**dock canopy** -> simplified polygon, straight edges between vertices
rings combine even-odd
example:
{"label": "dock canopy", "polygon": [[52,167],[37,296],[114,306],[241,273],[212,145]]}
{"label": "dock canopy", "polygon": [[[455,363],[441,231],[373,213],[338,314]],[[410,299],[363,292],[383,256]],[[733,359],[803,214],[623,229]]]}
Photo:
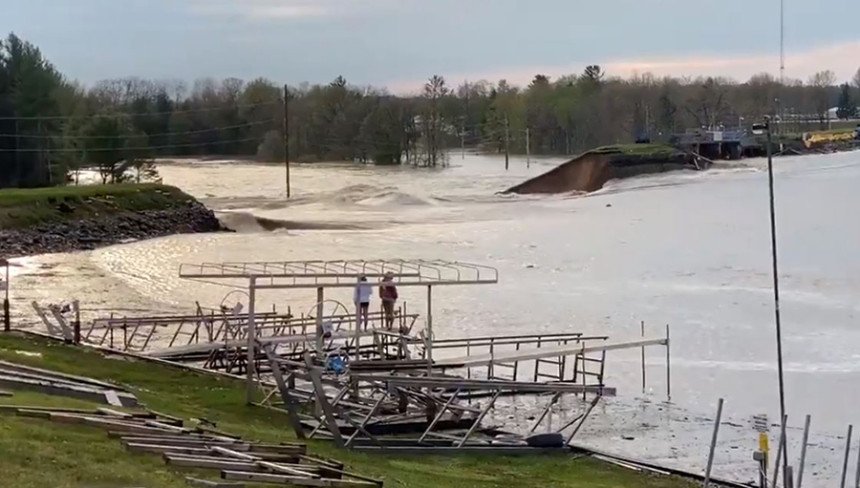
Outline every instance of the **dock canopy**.
{"label": "dock canopy", "polygon": [[416,259],[388,259],[384,260],[358,260],[255,262],[244,262],[181,264],[179,274],[180,278],[243,288],[248,288],[253,278],[255,289],[283,289],[353,287],[359,277],[364,276],[371,282],[378,282],[388,274],[397,286],[417,286],[493,284],[498,282],[498,271],[492,267],[456,261]]}

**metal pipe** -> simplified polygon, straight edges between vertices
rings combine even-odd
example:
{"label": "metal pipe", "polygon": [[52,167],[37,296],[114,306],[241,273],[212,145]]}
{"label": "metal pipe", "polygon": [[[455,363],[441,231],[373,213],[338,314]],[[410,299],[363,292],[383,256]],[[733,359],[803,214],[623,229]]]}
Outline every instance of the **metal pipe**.
{"label": "metal pipe", "polygon": [[774,472],[772,484],[773,488],[777,488],[780,464],[781,459],[786,463],[787,454],[784,450],[786,443],[786,432],[787,416],[784,416],[782,421],[779,441],[778,446],[777,455],[774,466]]}
{"label": "metal pipe", "polygon": [[666,381],[667,397],[667,401],[671,402],[671,378],[670,345],[670,332],[669,323],[666,326]]}
{"label": "metal pipe", "polygon": [[[770,218],[771,241],[774,296],[774,306],[776,333],[778,369],[778,378],[780,409],[780,415],[782,419],[786,417],[783,359],[781,326],[779,288],[778,262],[775,207],[773,166],[772,143],[772,135],[771,120],[768,118],[766,122],[767,136],[767,148]],[[787,456],[785,456],[783,468],[787,470]]]}
{"label": "metal pipe", "polygon": [[[802,484],[806,455],[808,440],[809,431],[811,422],[811,415],[806,416],[805,424],[802,441],[800,461],[799,466],[797,480],[797,488],[801,488]],[[858,464],[858,476],[860,476],[860,464]]]}
{"label": "metal pipe", "polygon": [[[641,365],[642,371],[641,369],[642,381],[642,392],[644,396],[646,389],[646,380],[645,357],[645,348],[643,345],[641,348]],[[644,321],[641,321],[641,336],[644,340],[645,334],[645,325]]]}
{"label": "metal pipe", "polygon": [[710,480],[714,457],[716,442],[717,442],[719,429],[724,401],[721,397],[718,402],[717,412],[713,432],[705,474],[704,487],[707,488],[710,486]]}
{"label": "metal pipe", "polygon": [[253,404],[254,390],[253,379],[255,371],[254,363],[255,359],[255,338],[256,334],[255,313],[256,289],[256,277],[249,277],[249,289],[248,322],[247,343],[246,385],[247,391],[246,400],[248,404]]}
{"label": "metal pipe", "polygon": [[846,480],[850,450],[850,446],[852,437],[853,425],[849,425],[847,434],[845,451],[842,472],[841,477],[840,488],[845,488],[845,484]]}

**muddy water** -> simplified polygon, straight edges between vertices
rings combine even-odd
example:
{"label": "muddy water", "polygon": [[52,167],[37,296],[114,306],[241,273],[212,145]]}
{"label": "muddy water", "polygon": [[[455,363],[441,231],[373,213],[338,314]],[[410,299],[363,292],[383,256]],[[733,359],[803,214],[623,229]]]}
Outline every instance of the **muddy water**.
{"label": "muddy water", "polygon": [[[573,331],[606,334],[617,340],[636,339],[643,319],[650,335],[662,335],[666,323],[672,325],[672,402],[666,404],[664,350],[648,352],[648,386],[642,394],[638,351],[614,352],[608,356],[607,383],[619,388],[619,397],[605,402],[580,434],[578,442],[613,452],[695,470],[704,468],[711,421],[718,397],[727,399],[716,473],[745,481],[756,477],[750,453],[757,443],[748,418],[759,412],[778,418],[766,174],[761,161],[748,161],[746,167],[657,175],[616,182],[591,196],[504,197],[494,194],[561,161],[513,162],[507,173],[500,158],[454,156],[448,169],[375,168],[347,165],[294,166],[292,200],[285,204],[282,168],[224,162],[161,165],[164,181],[181,187],[218,211],[221,218],[242,232],[235,234],[176,236],[69,255],[44,256],[22,260],[14,285],[15,310],[22,321],[32,321],[25,303],[81,299],[91,316],[119,308],[134,312],[190,310],[194,301],[217,306],[229,290],[208,285],[190,286],[176,277],[181,262],[367,258],[438,258],[486,263],[500,269],[499,285],[440,290],[434,302],[434,328],[438,337]],[[804,414],[812,414],[815,436],[805,486],[826,486],[838,475],[842,431],[858,417],[860,366],[858,315],[860,311],[860,231],[855,214],[860,205],[860,152],[778,160],[777,181],[786,382],[792,440],[798,443]],[[304,311],[313,305],[313,296],[294,293],[261,295],[262,307],[272,303]],[[498,410],[496,422],[526,426],[535,404],[527,402]],[[570,400],[553,413],[556,427],[581,406]],[[407,303],[422,304],[423,297],[404,289]],[[790,458],[795,461],[800,449],[790,447]]]}

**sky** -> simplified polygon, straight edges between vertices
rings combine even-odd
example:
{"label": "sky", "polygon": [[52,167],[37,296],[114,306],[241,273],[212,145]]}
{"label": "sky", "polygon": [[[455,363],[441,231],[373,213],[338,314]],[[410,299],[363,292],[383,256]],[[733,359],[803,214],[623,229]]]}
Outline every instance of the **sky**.
{"label": "sky", "polygon": [[[191,80],[202,77],[250,79],[261,76],[283,83],[323,83],[342,75],[352,84],[383,86],[396,93],[417,92],[428,77],[438,73],[454,85],[466,80],[506,80],[524,86],[538,73],[553,77],[580,72],[587,64],[600,64],[609,75],[624,76],[649,72],[659,76],[726,76],[741,81],[761,71],[779,75],[779,0],[220,0],[0,0],[0,33],[13,32],[36,45],[68,77],[89,85],[101,79],[134,76],[146,78]],[[860,0],[785,0],[786,77],[806,80],[816,71],[831,69],[845,82],[860,68]]]}

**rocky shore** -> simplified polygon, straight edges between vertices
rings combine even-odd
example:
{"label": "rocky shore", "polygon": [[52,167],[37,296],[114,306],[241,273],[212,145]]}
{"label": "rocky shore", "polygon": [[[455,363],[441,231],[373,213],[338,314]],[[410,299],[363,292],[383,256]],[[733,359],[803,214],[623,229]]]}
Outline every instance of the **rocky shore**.
{"label": "rocky shore", "polygon": [[211,211],[196,201],[190,201],[184,204],[161,210],[145,210],[134,212],[126,212],[99,217],[55,223],[45,223],[22,228],[8,229],[0,229],[0,258],[11,258],[30,255],[88,250],[119,243],[152,238],[175,234],[227,231]]}

